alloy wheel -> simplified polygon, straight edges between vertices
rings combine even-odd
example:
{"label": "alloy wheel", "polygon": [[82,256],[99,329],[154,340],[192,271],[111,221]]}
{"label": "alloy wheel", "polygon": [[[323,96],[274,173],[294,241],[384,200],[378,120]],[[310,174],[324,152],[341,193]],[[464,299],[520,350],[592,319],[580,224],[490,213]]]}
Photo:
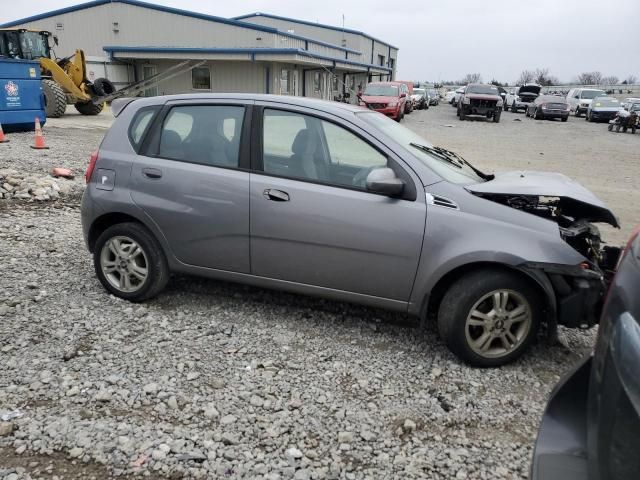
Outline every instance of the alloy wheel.
{"label": "alloy wheel", "polygon": [[129,237],[123,236],[116,236],[109,239],[104,245],[101,251],[100,258],[100,267],[104,276],[113,287],[122,292],[129,293],[139,290],[145,283],[149,275],[148,260],[144,251],[137,242]]}
{"label": "alloy wheel", "polygon": [[486,358],[496,358],[510,354],[524,342],[532,325],[532,310],[526,299],[516,291],[507,289],[500,289],[488,293],[475,303],[467,317],[465,325],[465,334],[469,347],[477,354]]}

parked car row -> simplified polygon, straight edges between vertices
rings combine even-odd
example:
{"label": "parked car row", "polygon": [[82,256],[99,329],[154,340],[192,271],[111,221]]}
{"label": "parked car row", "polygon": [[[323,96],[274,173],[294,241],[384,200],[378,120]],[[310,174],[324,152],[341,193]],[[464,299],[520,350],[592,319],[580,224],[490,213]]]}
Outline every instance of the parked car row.
{"label": "parked car row", "polygon": [[362,94],[358,96],[360,106],[364,106],[384,114],[389,117],[399,122],[404,118],[404,115],[409,114],[414,110],[418,110],[427,109],[431,106],[438,105],[440,98],[436,88],[418,87],[414,86],[413,82],[403,81],[389,81],[387,82],[370,82],[365,88]]}

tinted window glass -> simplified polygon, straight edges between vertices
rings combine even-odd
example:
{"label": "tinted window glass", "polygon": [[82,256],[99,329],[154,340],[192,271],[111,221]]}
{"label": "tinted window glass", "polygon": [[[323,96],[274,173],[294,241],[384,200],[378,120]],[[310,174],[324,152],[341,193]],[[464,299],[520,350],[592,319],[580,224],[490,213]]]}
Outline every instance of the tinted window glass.
{"label": "tinted window glass", "polygon": [[159,107],[147,107],[139,110],[135,115],[129,127],[129,138],[135,150],[137,151],[141,144],[143,138],[156,112],[158,111]]}
{"label": "tinted window glass", "polygon": [[162,128],[159,151],[160,157],[207,165],[227,167],[237,167],[239,162],[239,153],[240,139],[244,114],[244,107],[234,106],[181,106],[172,108],[165,120]]}
{"label": "tinted window glass", "polygon": [[348,130],[329,122],[310,116],[289,112],[266,109],[264,113],[263,152],[264,172],[272,174],[328,183],[336,185],[365,188],[367,173],[372,169],[387,166],[387,158],[366,142]]}

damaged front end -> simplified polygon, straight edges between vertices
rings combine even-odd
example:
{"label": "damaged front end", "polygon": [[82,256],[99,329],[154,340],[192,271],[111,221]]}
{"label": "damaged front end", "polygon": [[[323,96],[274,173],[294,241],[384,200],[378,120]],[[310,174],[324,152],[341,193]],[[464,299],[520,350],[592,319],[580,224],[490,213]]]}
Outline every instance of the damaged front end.
{"label": "damaged front end", "polygon": [[512,172],[496,176],[494,180],[467,187],[473,194],[486,199],[554,222],[558,225],[560,238],[586,259],[578,265],[562,265],[531,262],[521,266],[532,275],[543,274],[551,284],[556,302],[554,309],[558,323],[570,327],[589,328],[598,322],[605,292],[614,274],[621,251],[620,247],[604,246],[598,227],[593,223],[606,223],[619,228],[618,220],[602,201],[585,188],[563,175],[539,172]]}

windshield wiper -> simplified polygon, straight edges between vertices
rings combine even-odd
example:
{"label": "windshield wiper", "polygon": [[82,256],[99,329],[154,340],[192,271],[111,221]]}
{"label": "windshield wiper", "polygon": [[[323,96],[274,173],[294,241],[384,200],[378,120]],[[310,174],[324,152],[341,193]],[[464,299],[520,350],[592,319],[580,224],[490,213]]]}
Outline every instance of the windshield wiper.
{"label": "windshield wiper", "polygon": [[477,175],[486,181],[494,179],[494,175],[487,175],[477,169],[457,153],[448,150],[441,147],[429,147],[415,143],[410,143],[410,145],[431,154],[437,158],[445,161],[461,169],[466,165]]}
{"label": "windshield wiper", "polygon": [[454,154],[449,156],[449,152],[439,147],[430,147],[412,142],[410,145],[418,149],[428,153],[440,160],[444,161],[453,165],[458,168],[462,169],[465,163],[465,162]]}

